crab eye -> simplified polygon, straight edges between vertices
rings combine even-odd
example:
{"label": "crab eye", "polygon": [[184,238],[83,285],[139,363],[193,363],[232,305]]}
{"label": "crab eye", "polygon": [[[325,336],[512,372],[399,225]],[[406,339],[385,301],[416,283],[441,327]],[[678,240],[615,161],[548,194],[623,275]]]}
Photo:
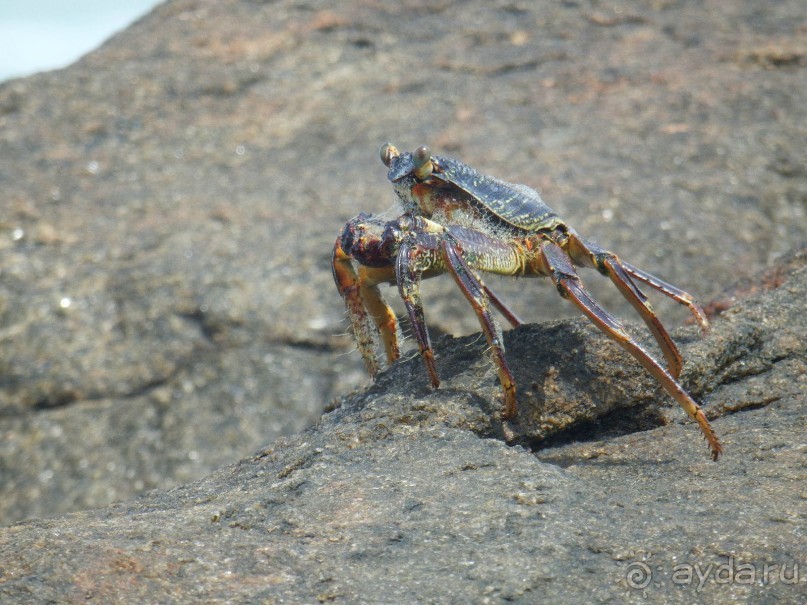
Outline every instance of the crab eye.
{"label": "crab eye", "polygon": [[421,146],[416,149],[413,154],[413,161],[415,168],[414,173],[417,179],[423,180],[428,177],[432,171],[431,154],[430,149],[426,146]]}
{"label": "crab eye", "polygon": [[424,145],[424,146],[419,147],[414,151],[413,156],[414,162],[416,167],[419,168],[423,166],[431,157],[431,153],[429,147]]}
{"label": "crab eye", "polygon": [[392,159],[399,156],[400,154],[398,150],[392,144],[387,142],[382,145],[380,149],[380,156],[383,163],[388,167],[390,166]]}

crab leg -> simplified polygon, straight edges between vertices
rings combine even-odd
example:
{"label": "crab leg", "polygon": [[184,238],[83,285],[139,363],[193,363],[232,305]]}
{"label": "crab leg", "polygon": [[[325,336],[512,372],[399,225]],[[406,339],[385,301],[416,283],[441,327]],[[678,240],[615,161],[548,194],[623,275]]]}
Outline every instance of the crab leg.
{"label": "crab leg", "polygon": [[[653,310],[649,301],[642,291],[633,282],[624,264],[616,255],[595,245],[585,242],[575,234],[571,234],[569,248],[572,258],[583,264],[590,264],[599,271],[610,279],[624,297],[640,315],[657,342],[667,362],[669,373],[676,378],[680,376],[683,366],[683,359],[676,345]],[[582,262],[586,260],[590,263]]]}
{"label": "crab leg", "polygon": [[692,295],[658,278],[653,275],[635,267],[624,261],[621,262],[622,267],[632,276],[665,295],[688,308],[699,324],[704,335],[709,330],[709,322],[704,311]]}
{"label": "crab leg", "polygon": [[524,323],[492,290],[490,290],[484,282],[476,276],[482,289],[495,307],[508,321],[514,328],[518,327]]}
{"label": "crab leg", "polygon": [[[584,241],[577,234],[573,233],[570,239],[570,252],[573,259],[583,265],[590,264],[605,274],[600,262],[602,258],[611,258],[619,265],[623,271],[668,297],[687,307],[701,327],[702,333],[706,333],[709,328],[709,321],[701,307],[693,296],[671,284],[618,258],[613,254],[593,244]],[[586,258],[590,259],[590,263],[585,262]]]}
{"label": "crab leg", "polygon": [[644,367],[652,374],[665,389],[682,407],[689,416],[698,423],[709,445],[713,461],[717,459],[722,450],[721,445],[702,410],[673,377],[646,352],[625,330],[621,323],[598,305],[590,296],[583,286],[568,255],[554,242],[544,242],[539,248],[547,271],[564,297],[568,298],[601,330],[625,349]]}
{"label": "crab leg", "polygon": [[420,284],[424,269],[428,268],[430,257],[434,258],[434,246],[425,245],[428,239],[434,239],[432,235],[421,234],[415,242],[411,239],[404,241],[401,245],[396,258],[395,271],[398,288],[405,305],[419,348],[420,353],[425,365],[433,388],[438,388],[440,383],[434,359],[434,353],[425,320],[420,292]]}
{"label": "crab leg", "polygon": [[[336,240],[332,260],[333,276],[340,294],[344,299],[358,348],[371,375],[375,378],[379,370],[379,363],[376,356],[377,340],[379,333],[385,348],[388,365],[398,359],[399,354],[396,316],[378,290],[378,284],[395,281],[393,259],[383,247],[384,241],[380,231],[388,224],[369,215],[361,214],[346,224],[341,236]],[[354,266],[358,261],[358,272]],[[352,255],[358,251],[358,258]]]}
{"label": "crab leg", "polygon": [[371,376],[375,378],[379,370],[378,361],[376,355],[376,334],[368,314],[361,288],[360,280],[353,266],[350,258],[343,250],[341,244],[341,238],[336,238],[332,259],[332,273],[339,292],[345,303],[357,347]]}
{"label": "crab leg", "polygon": [[[432,276],[448,270],[475,311],[494,357],[505,398],[504,418],[513,418],[516,413],[515,385],[512,374],[505,360],[501,329],[489,310],[489,291],[475,275],[463,256],[455,239],[445,234],[447,229],[420,216],[411,238],[401,243],[397,256],[395,270],[399,290],[407,310],[419,348],[433,387],[438,388],[440,381],[436,370],[433,351],[424,317],[420,293],[420,282],[425,274]],[[480,243],[473,236],[485,237],[480,234],[455,227],[450,233],[470,235],[471,240],[464,240],[472,249]],[[507,252],[513,251],[505,244]],[[513,314],[507,310],[508,314],[517,320]],[[501,255],[495,255],[502,262]],[[472,258],[478,257],[472,253]]]}
{"label": "crab leg", "polygon": [[[525,266],[520,254],[511,244],[502,242],[477,231],[451,224],[447,229],[453,240],[459,244],[459,248],[462,252],[462,258],[471,266],[480,270],[501,275],[517,275],[525,273]],[[491,302],[513,327],[517,327],[523,324],[522,320],[475,274],[476,280]]]}
{"label": "crab leg", "polygon": [[516,415],[516,390],[513,377],[505,359],[503,341],[501,329],[489,309],[489,291],[484,286],[465,261],[454,243],[444,239],[441,246],[450,273],[474,310],[493,353],[494,362],[498,368],[498,374],[505,398],[504,419],[513,419]]}
{"label": "crab leg", "polygon": [[358,273],[360,292],[366,307],[375,323],[382,340],[385,350],[387,363],[391,364],[400,357],[397,335],[397,320],[394,312],[384,299],[378,288],[378,284],[392,282],[395,276],[393,267],[374,268],[360,265]]}

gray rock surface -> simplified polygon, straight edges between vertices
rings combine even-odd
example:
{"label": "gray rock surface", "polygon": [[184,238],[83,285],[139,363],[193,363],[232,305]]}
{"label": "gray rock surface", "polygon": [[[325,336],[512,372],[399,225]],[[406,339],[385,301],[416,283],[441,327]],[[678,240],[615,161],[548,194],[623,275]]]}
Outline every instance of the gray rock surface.
{"label": "gray rock surface", "polygon": [[[470,339],[441,339],[439,363],[449,380],[440,391],[412,388],[417,358],[396,366],[371,390],[345,398],[315,426],[293,437],[283,437],[251,457],[193,484],[151,492],[133,501],[54,519],[26,521],[0,530],[0,598],[3,602],[206,603],[707,603],[802,604],[807,593],[807,543],[804,539],[807,470],[805,385],[807,372],[803,302],[807,296],[807,266],[803,264],[778,288],[727,310],[710,337],[683,347],[690,364],[684,382],[702,397],[727,450],[720,462],[711,462],[696,427],[676,407],[665,410],[675,422],[640,432],[625,419],[635,414],[647,421],[648,384],[621,383],[622,402],[633,410],[609,411],[604,392],[622,379],[630,358],[572,319],[549,326],[555,337],[546,344],[559,361],[574,342],[584,362],[554,376],[553,383],[572,401],[590,399],[601,412],[579,439],[533,451],[503,444],[500,413],[479,381],[484,372],[468,359],[479,355],[481,346]],[[508,334],[509,353],[525,375],[541,376],[546,360],[531,354],[548,327],[531,325]],[[547,424],[561,424],[564,413],[535,409],[523,400],[520,419],[541,416]],[[592,349],[600,349],[596,363],[587,360]]]}
{"label": "gray rock surface", "polygon": [[[0,84],[0,515],[5,523],[99,506],[199,477],[313,423],[327,402],[368,382],[355,355],[328,269],[329,252],[342,223],[359,211],[382,212],[394,200],[376,154],[385,139],[408,149],[424,143],[493,175],[534,186],[575,228],[637,264],[707,299],[805,241],[807,185],[803,127],[807,120],[803,7],[795,0],[768,6],[738,1],[703,6],[684,3],[516,3],[462,2],[359,5],[336,14],[329,3],[177,0],[167,3],[68,69]],[[560,428],[599,422],[600,413],[636,429],[667,413],[650,409],[658,394],[652,381],[628,365],[574,402],[544,386],[585,351],[586,382],[599,375],[600,343],[584,323],[562,324],[510,335],[512,350],[528,339],[530,355],[543,357],[537,387],[518,355],[511,355],[528,400],[558,408]],[[443,368],[447,390],[427,397],[426,408],[467,406],[486,435],[495,436],[495,385],[482,359],[476,357],[466,396],[452,397],[452,370]],[[426,311],[436,333],[470,334],[479,328],[449,280],[436,280],[425,288]],[[688,370],[694,392],[703,397],[726,390],[719,402],[768,400],[714,376],[745,376],[730,355],[696,362]],[[551,288],[495,280],[493,284],[531,322],[575,316]],[[621,383],[643,392],[641,422],[631,421]],[[592,281],[596,294],[616,312],[630,314],[615,292]],[[686,315],[660,300],[657,306],[671,327]],[[411,372],[410,387],[422,378],[416,360],[395,370]],[[523,443],[548,436],[539,421]]]}

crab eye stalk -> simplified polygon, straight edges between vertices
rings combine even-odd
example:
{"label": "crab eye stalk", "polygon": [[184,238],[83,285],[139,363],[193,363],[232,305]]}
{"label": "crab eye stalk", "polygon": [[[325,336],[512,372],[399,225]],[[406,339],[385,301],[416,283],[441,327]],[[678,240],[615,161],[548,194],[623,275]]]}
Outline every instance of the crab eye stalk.
{"label": "crab eye stalk", "polygon": [[422,146],[417,148],[413,154],[414,172],[415,177],[420,180],[426,179],[432,172],[433,168],[431,160],[431,154],[430,149],[426,146]]}
{"label": "crab eye stalk", "polygon": [[398,157],[400,154],[396,147],[394,147],[391,143],[387,142],[382,145],[380,149],[380,153],[381,161],[389,168],[393,158]]}

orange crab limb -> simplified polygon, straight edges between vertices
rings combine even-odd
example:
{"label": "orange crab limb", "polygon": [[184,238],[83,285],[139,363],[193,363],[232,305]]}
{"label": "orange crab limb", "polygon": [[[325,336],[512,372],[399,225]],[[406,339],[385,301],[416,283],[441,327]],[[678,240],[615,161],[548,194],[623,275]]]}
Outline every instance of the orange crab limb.
{"label": "orange crab limb", "polygon": [[667,361],[668,369],[671,375],[676,378],[680,376],[683,366],[683,360],[676,345],[653,310],[647,297],[635,285],[628,274],[623,263],[615,255],[592,244],[586,243],[575,234],[571,234],[567,246],[571,256],[578,264],[595,268],[608,277],[624,297],[639,314],[654,337]]}
{"label": "orange crab limb", "polygon": [[391,364],[399,358],[400,354],[397,336],[397,320],[393,311],[383,298],[378,288],[378,284],[394,282],[394,267],[387,267],[377,268],[360,266],[358,273],[361,294],[365,304],[381,336],[386,355],[387,363]]}
{"label": "orange crab limb", "polygon": [[583,286],[569,258],[561,248],[552,242],[544,242],[540,249],[550,275],[562,294],[571,301],[602,331],[630,353],[637,361],[655,377],[662,386],[682,407],[689,416],[697,422],[710,447],[712,459],[717,460],[722,450],[722,446],[702,410],[673,377],[648,354],[625,330],[621,323],[598,305],[590,296]]}
{"label": "orange crab limb", "polygon": [[700,305],[692,295],[658,278],[653,275],[635,267],[626,262],[622,261],[622,265],[627,272],[632,276],[665,295],[688,308],[700,326],[703,334],[707,333],[709,329],[709,321],[705,313]]}
{"label": "orange crab limb", "polygon": [[363,295],[359,278],[353,266],[351,259],[343,250],[341,244],[341,238],[337,238],[332,257],[332,271],[337,288],[344,301],[348,314],[356,344],[370,375],[374,377],[378,374],[379,368],[376,353],[376,333],[373,329]]}
{"label": "orange crab limb", "polygon": [[472,307],[478,318],[483,332],[492,351],[494,362],[497,367],[501,386],[503,390],[505,403],[503,415],[503,419],[512,419],[516,417],[517,410],[516,403],[516,388],[512,373],[504,356],[504,347],[501,329],[491,314],[488,303],[489,290],[487,290],[463,258],[456,246],[444,241],[442,245],[442,251],[445,256],[450,273]]}

